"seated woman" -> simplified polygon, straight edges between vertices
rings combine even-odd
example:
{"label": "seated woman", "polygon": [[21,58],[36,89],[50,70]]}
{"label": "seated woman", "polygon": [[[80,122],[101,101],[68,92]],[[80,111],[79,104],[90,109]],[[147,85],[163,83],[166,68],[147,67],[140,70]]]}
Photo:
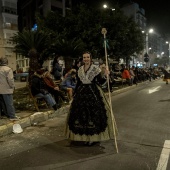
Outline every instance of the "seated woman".
{"label": "seated woman", "polygon": [[48,106],[54,108],[52,109],[57,110],[57,106],[55,101],[51,94],[50,94],[44,81],[42,77],[44,71],[41,69],[39,69],[32,75],[31,80],[31,92],[33,96],[40,97],[44,98],[47,103]]}
{"label": "seated woman", "polygon": [[76,72],[73,70],[70,74],[69,73],[65,79],[64,77],[64,79],[61,83],[61,90],[67,91],[67,92],[69,96],[69,100],[72,100],[73,92],[76,86]]}
{"label": "seated woman", "polygon": [[128,69],[127,68],[123,68],[122,71],[122,79],[126,79],[127,82],[130,87],[132,85],[132,81],[130,73]]}
{"label": "seated woman", "polygon": [[65,104],[66,102],[67,104],[67,100],[63,94],[59,89],[59,87],[55,85],[51,77],[51,75],[49,71],[46,71],[43,75],[43,79],[47,86],[48,91],[53,95],[54,95],[55,100],[58,105],[59,103],[59,97],[61,97],[61,98]]}

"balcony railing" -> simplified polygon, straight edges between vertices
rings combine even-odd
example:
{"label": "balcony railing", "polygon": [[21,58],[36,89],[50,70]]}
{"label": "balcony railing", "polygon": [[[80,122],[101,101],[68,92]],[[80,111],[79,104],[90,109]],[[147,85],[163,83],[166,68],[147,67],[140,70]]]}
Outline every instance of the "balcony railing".
{"label": "balcony railing", "polygon": [[8,7],[7,6],[3,6],[2,8],[2,12],[12,14],[17,15],[17,9]]}
{"label": "balcony railing", "polygon": [[13,48],[15,45],[13,42],[8,39],[0,39],[0,47],[3,48]]}
{"label": "balcony railing", "polygon": [[4,23],[3,26],[4,29],[17,30],[18,30],[18,25],[16,24],[8,23]]}

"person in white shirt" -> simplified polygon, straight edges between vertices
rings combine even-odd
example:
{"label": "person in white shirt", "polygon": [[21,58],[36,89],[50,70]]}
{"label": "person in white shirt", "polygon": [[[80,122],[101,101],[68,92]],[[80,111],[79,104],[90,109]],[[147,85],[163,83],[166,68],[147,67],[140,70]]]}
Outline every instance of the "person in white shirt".
{"label": "person in white shirt", "polygon": [[7,118],[8,116],[10,120],[17,120],[20,118],[15,115],[15,109],[13,103],[13,97],[14,87],[15,89],[14,80],[13,71],[10,67],[6,66],[8,65],[8,59],[5,57],[0,57],[0,81],[1,79],[0,84],[0,93],[3,97],[6,107],[7,113]]}

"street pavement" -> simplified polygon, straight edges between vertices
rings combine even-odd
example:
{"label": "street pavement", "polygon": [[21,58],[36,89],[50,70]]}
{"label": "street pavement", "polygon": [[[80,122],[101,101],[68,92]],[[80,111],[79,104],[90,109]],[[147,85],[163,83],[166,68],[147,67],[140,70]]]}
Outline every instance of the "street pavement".
{"label": "street pavement", "polygon": [[[60,112],[51,112],[46,115],[43,113],[45,118],[41,117],[42,113],[35,114],[32,118],[28,118],[34,121],[24,128],[24,132],[20,134],[13,134],[4,136],[0,138],[1,145],[0,158],[0,169],[5,170],[11,169],[18,170],[47,170],[51,169],[64,170],[70,170],[74,169],[81,170],[143,170],[151,170],[155,169],[160,170],[170,169],[169,162],[168,163],[170,146],[168,142],[165,146],[164,142],[170,138],[169,127],[169,103],[170,99],[169,91],[170,93],[169,85],[167,85],[161,80],[150,82],[145,82],[137,86],[132,86],[117,90],[112,93],[112,101],[113,109],[119,132],[117,139],[119,151],[118,155],[116,152],[114,140],[106,141],[92,147],[86,147],[79,143],[71,143],[63,136],[64,129],[64,125],[69,106],[62,108]],[[161,152],[163,152],[163,157],[160,159]]]}
{"label": "street pavement", "polygon": [[[43,110],[39,112],[35,112],[33,113],[29,111],[22,111],[16,112],[16,115],[20,117],[21,119],[18,121],[11,121],[8,119],[1,119],[0,122],[0,137],[5,135],[13,133],[13,125],[16,124],[20,124],[22,128],[25,128],[31,126],[36,123],[42,122],[54,117],[61,114],[65,114],[68,113],[69,108],[69,104],[67,105],[65,105],[56,111],[47,109],[43,109]],[[111,94],[112,96],[116,95],[120,93],[122,93],[131,89],[136,88],[136,85],[131,86],[127,86],[125,85],[120,89],[116,88]],[[15,89],[17,89],[22,88],[26,86],[26,82],[17,82],[19,81],[15,82]],[[147,83],[145,82],[141,83],[137,86]],[[106,95],[108,96],[107,92]]]}

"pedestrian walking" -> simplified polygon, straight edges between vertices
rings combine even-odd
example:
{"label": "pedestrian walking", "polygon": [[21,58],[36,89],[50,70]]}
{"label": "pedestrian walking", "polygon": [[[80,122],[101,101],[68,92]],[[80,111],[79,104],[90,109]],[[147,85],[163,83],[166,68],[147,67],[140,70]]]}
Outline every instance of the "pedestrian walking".
{"label": "pedestrian walking", "polygon": [[100,80],[101,74],[100,76],[101,69],[97,66],[92,64],[92,57],[90,52],[83,52],[83,59],[84,65],[79,68],[78,72],[78,76],[76,88],[75,88],[73,100],[71,104],[69,113],[67,119],[65,133],[66,137],[72,141],[83,141],[85,144],[90,146],[97,142],[108,140],[113,136],[112,121],[111,117],[110,108],[105,96],[102,90],[98,85]]}
{"label": "pedestrian walking", "polygon": [[0,84],[0,94],[2,94],[4,102],[5,102],[5,104],[7,112],[6,116],[11,120],[19,120],[19,116],[18,118],[15,114],[15,110],[13,102],[13,94],[15,86],[14,83],[14,78],[13,71],[10,67],[6,66],[8,65],[8,59],[5,57],[0,57],[0,81],[1,79]]}

